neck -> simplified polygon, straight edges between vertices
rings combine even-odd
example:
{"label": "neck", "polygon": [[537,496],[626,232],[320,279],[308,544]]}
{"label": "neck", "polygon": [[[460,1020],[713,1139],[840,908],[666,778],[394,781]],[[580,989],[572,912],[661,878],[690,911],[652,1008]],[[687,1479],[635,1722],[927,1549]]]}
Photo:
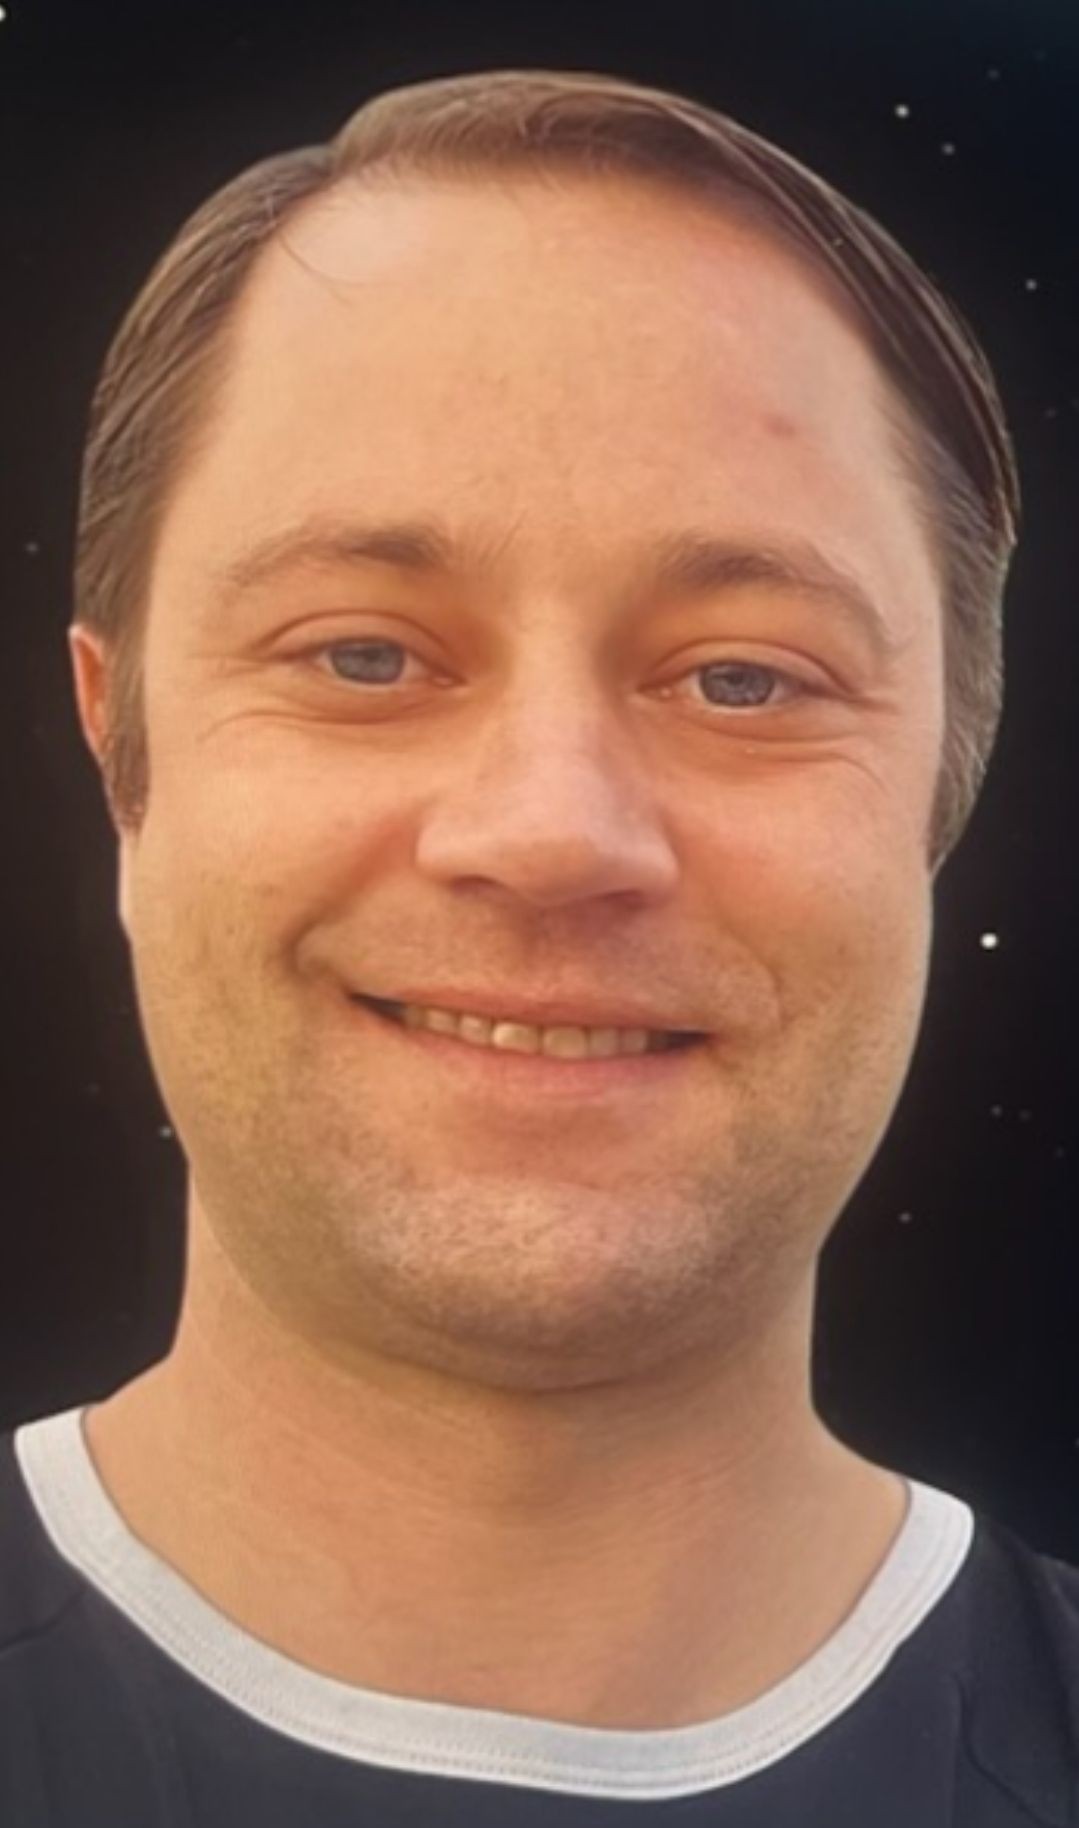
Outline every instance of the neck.
{"label": "neck", "polygon": [[293,1658],[338,1679],[401,1695],[603,1726],[652,1728],[690,1724],[746,1704],[805,1660],[837,1628],[885,1557],[906,1511],[902,1481],[843,1447],[814,1415],[808,1387],[809,1301],[722,1363],[683,1365],[649,1380],[539,1393],[495,1390],[373,1357],[367,1376],[350,1375],[275,1331],[237,1284],[213,1280],[206,1256],[190,1277],[175,1343],[168,1357],[89,1412],[87,1438],[103,1483],[134,1533],[239,1626]]}

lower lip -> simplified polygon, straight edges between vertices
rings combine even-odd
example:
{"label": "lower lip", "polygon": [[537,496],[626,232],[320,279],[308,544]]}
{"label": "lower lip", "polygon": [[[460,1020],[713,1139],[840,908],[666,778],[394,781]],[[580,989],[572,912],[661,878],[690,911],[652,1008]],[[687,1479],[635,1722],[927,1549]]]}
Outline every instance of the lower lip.
{"label": "lower lip", "polygon": [[707,1046],[707,1041],[661,1052],[571,1060],[482,1046],[423,1028],[411,1028],[351,997],[352,1008],[370,1024],[408,1048],[414,1058],[427,1058],[436,1068],[440,1066],[460,1080],[478,1085],[489,1097],[499,1094],[560,1098],[572,1102],[631,1092],[655,1091],[678,1080],[691,1069]]}

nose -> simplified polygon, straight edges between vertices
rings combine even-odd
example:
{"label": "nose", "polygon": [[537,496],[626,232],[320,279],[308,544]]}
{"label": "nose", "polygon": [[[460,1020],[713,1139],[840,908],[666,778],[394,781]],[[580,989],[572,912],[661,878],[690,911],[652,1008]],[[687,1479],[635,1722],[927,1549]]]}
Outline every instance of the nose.
{"label": "nose", "polygon": [[562,681],[538,685],[499,705],[470,740],[463,740],[450,776],[428,802],[416,854],[417,867],[443,885],[484,882],[535,906],[553,909],[618,894],[651,903],[669,895],[677,877],[677,859],[642,758],[632,736],[595,694]]}

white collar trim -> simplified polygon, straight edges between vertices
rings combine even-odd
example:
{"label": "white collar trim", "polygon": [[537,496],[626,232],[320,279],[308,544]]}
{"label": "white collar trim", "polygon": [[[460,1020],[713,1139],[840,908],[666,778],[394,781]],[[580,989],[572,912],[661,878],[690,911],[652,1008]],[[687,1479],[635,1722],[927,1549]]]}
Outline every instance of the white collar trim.
{"label": "white collar trim", "polygon": [[14,1431],[15,1452],[30,1495],[54,1548],[188,1674],[254,1719],[314,1749],[384,1768],[601,1798],[646,1801],[693,1795],[744,1779],[791,1753],[854,1705],[952,1584],[966,1558],[974,1530],[973,1512],[962,1499],[907,1476],[908,1512],[891,1551],[851,1612],[828,1642],[764,1695],[713,1721],[675,1729],[614,1730],[413,1699],[353,1686],[309,1669],[266,1645],[231,1622],[129,1530],[97,1474],[82,1428],[83,1405],[24,1424]]}

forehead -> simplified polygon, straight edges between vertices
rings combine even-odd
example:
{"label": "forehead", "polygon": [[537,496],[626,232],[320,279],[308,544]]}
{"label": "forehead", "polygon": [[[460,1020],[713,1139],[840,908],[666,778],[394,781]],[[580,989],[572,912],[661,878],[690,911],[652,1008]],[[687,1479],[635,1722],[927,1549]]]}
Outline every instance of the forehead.
{"label": "forehead", "polygon": [[515,178],[498,184],[415,180],[403,185],[343,185],[300,210],[262,253],[237,309],[234,380],[265,380],[264,361],[279,356],[314,380],[320,371],[365,363],[364,379],[371,385],[379,354],[413,335],[412,358],[427,385],[431,378],[427,350],[436,356],[446,389],[456,379],[442,359],[451,352],[460,360],[456,375],[472,389],[486,377],[520,389],[530,376],[539,392],[563,387],[565,405],[579,398],[586,373],[595,377],[586,397],[663,388],[673,409],[717,382],[776,412],[777,425],[800,407],[809,414],[832,397],[837,379],[855,380],[870,419],[886,384],[834,283],[754,224],[658,186],[621,179],[540,181]]}
{"label": "forehead", "polygon": [[[494,538],[508,530],[552,561],[559,532],[609,555],[628,519],[640,534],[648,521],[770,522],[798,538],[829,522],[850,559],[873,527],[885,568],[908,566],[915,510],[886,415],[887,385],[870,350],[824,281],[750,223],[633,180],[539,183],[515,178],[510,182],[344,184],[300,210],[257,261],[230,327],[227,371],[187,494],[197,510],[202,552],[226,563],[238,537],[306,511],[410,513],[477,506]],[[930,560],[923,551],[919,584],[932,587]]]}

